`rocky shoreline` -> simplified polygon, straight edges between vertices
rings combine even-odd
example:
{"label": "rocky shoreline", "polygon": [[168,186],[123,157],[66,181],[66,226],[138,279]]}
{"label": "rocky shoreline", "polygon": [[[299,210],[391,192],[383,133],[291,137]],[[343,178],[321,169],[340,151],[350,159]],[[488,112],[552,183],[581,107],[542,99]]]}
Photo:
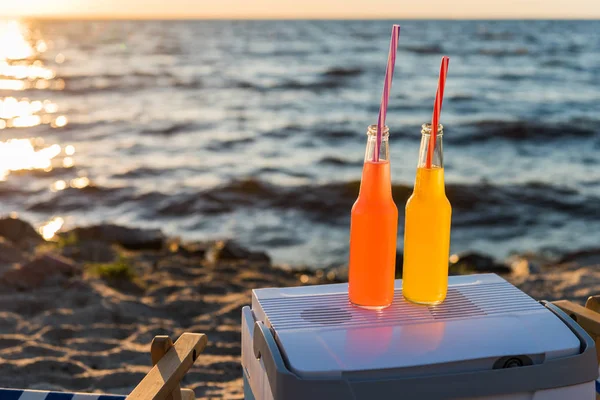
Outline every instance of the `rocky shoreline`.
{"label": "rocky shoreline", "polygon": [[[149,344],[155,334],[168,334],[174,339],[185,331],[207,333],[210,343],[182,384],[194,389],[198,398],[242,399],[240,352],[240,309],[249,303],[251,289],[263,287],[343,282],[347,279],[344,267],[314,270],[308,268],[292,269],[273,266],[269,254],[247,250],[231,241],[183,242],[176,238],[167,237],[157,230],[144,230],[107,224],[90,227],[82,227],[61,233],[53,241],[45,241],[29,223],[15,218],[0,218],[0,386],[7,387],[114,393],[128,393],[150,368]],[[482,254],[469,253],[451,256],[451,273],[497,272],[535,298],[548,300],[567,299],[583,302],[589,295],[600,293],[600,250],[590,250],[550,257],[532,254],[513,256],[502,263]],[[399,253],[398,267],[402,259]]]}

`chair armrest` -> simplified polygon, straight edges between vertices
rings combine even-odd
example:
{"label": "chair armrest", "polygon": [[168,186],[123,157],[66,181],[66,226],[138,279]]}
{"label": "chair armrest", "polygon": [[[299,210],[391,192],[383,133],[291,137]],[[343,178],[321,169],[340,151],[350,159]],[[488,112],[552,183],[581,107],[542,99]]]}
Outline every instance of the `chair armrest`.
{"label": "chair armrest", "polygon": [[590,309],[566,300],[554,301],[553,304],[560,308],[580,325],[592,338],[596,344],[596,350],[597,358],[600,362],[600,314]]}
{"label": "chair armrest", "polygon": [[[207,338],[205,334],[184,333],[181,336],[156,363],[150,371],[135,388],[127,398],[127,400],[166,400],[174,391],[185,374],[193,364],[198,356],[204,349],[207,343]],[[191,394],[182,392],[182,395],[188,396]],[[152,357],[154,362],[155,356]]]}

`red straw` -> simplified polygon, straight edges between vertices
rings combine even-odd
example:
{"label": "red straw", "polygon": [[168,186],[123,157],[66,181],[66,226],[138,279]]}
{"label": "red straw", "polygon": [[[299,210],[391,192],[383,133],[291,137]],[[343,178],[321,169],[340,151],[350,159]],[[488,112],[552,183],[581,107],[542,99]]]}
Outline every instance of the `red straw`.
{"label": "red straw", "polygon": [[379,160],[380,149],[382,137],[382,132],[385,125],[389,96],[392,85],[392,81],[394,70],[395,62],[400,31],[400,25],[393,25],[387,65],[386,69],[384,85],[380,107],[377,126],[377,135],[375,149],[372,160],[374,162],[380,161]]}
{"label": "red straw", "polygon": [[432,118],[432,122],[430,139],[426,161],[426,168],[431,168],[436,141],[439,121],[442,105],[445,85],[449,61],[449,57],[443,56],[441,63],[440,72],[437,90],[435,100]]}

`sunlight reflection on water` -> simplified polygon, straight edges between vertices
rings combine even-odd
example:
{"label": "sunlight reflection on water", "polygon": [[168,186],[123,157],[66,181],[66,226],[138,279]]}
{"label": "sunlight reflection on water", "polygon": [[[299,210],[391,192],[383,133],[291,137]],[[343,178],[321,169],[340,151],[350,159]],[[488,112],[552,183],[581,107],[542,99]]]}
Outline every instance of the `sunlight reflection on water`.
{"label": "sunlight reflection on water", "polygon": [[36,149],[30,139],[10,139],[4,142],[0,142],[0,180],[5,180],[11,171],[28,170],[38,169],[48,171],[52,170],[52,159],[61,153],[61,146],[56,144],[40,149]]}
{"label": "sunlight reflection on water", "polygon": [[[4,140],[0,140],[0,181],[6,181],[11,172],[22,171],[38,171],[51,172],[55,167],[72,168],[76,165],[73,156],[75,152],[74,146],[68,145],[63,148],[58,144],[46,144],[43,137],[17,138],[10,134],[12,128],[25,130],[41,125],[46,125],[52,128],[64,128],[68,123],[67,116],[59,114],[59,105],[44,96],[51,91],[59,91],[65,88],[65,81],[57,77],[57,70],[51,65],[46,65],[43,59],[53,60],[56,65],[65,63],[65,54],[43,55],[52,48],[53,43],[42,38],[36,38],[28,25],[17,21],[0,21],[0,91],[9,93],[0,97],[0,129],[4,134]],[[45,240],[51,240],[64,224],[63,217],[54,217],[39,226],[39,231]],[[51,185],[50,191],[64,190],[69,187],[81,189],[89,185],[89,178],[79,177],[70,181],[58,180]],[[20,92],[31,93],[30,98],[16,95]]]}
{"label": "sunlight reflection on water", "polygon": [[[34,40],[29,29],[25,24],[14,21],[0,21],[0,90],[17,92],[33,90],[63,90],[65,86],[63,79],[56,79],[56,70],[47,65],[40,59],[43,53],[49,50],[49,44],[42,39]],[[14,96],[0,97],[0,128],[18,128],[31,127],[46,123],[54,127],[62,127],[69,123],[65,115],[50,115],[58,113],[58,106],[46,98],[43,103],[39,100],[30,101],[27,97],[18,99]],[[65,56],[60,53],[55,56],[56,63],[61,65],[65,60]]]}
{"label": "sunlight reflection on water", "polygon": [[55,217],[39,227],[38,230],[39,232],[45,240],[49,240],[53,239],[56,233],[61,229],[64,224],[64,219],[61,217]]}
{"label": "sunlight reflection on water", "polygon": [[[15,21],[0,21],[0,90],[19,92],[17,91],[56,88],[64,88],[64,83],[56,79],[56,71],[45,65],[40,56],[50,48],[50,44],[42,39],[34,39],[32,33],[26,24]],[[57,128],[65,127],[68,123],[66,115],[60,115],[58,105],[49,99],[33,99],[12,95],[0,97],[0,130],[15,128],[31,128],[42,124]],[[50,171],[53,167],[52,160],[61,153],[61,146],[57,144],[45,145],[42,138],[8,138],[0,142],[0,180],[5,180],[11,171],[28,170],[39,170]],[[65,168],[73,167],[75,163],[71,156],[61,161]],[[72,156],[76,150],[71,146],[66,146],[65,155]],[[59,54],[56,61],[64,62],[64,55]]]}

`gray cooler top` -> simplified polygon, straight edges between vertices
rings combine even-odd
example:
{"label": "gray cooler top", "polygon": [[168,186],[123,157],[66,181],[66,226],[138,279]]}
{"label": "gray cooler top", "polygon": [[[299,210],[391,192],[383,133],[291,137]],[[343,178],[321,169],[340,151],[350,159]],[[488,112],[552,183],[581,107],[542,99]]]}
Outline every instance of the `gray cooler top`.
{"label": "gray cooler top", "polygon": [[[408,303],[402,297],[401,280],[397,280],[394,304],[385,310],[375,311],[354,307],[347,300],[347,284],[261,289],[253,291],[251,317],[256,323],[254,330],[254,352],[262,357],[273,390],[294,398],[303,393],[302,387],[312,387],[310,399],[315,400],[315,390],[321,390],[324,398],[336,394],[335,390],[349,391],[346,395],[355,395],[362,390],[391,389],[390,384],[397,390],[417,385],[444,385],[449,379],[456,388],[464,378],[465,389],[472,395],[473,385],[481,385],[481,392],[498,391],[504,393],[539,390],[545,385],[577,384],[594,380],[598,374],[593,341],[582,329],[550,305],[537,302],[509,283],[493,274],[450,277],[447,300],[440,305],[428,307]],[[521,366],[517,372],[508,366]],[[442,399],[439,394],[433,398]]]}

